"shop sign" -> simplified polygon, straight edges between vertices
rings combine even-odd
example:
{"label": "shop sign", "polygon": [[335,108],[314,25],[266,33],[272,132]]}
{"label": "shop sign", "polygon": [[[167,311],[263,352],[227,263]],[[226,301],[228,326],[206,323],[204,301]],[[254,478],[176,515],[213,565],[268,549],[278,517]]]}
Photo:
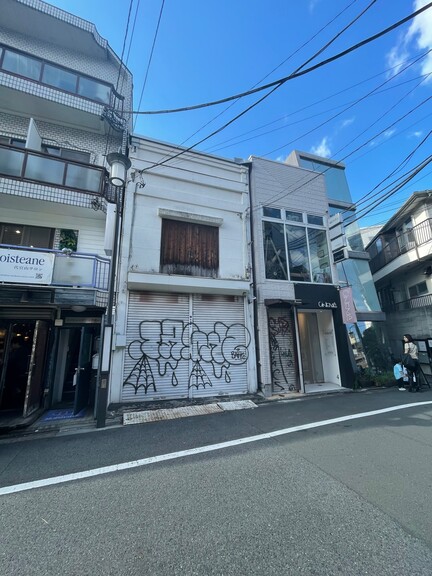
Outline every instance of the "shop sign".
{"label": "shop sign", "polygon": [[318,300],[317,305],[319,308],[334,309],[338,307],[336,302],[332,301],[333,302],[323,301],[319,301]]}
{"label": "shop sign", "polygon": [[0,282],[20,283],[29,284],[51,284],[52,278],[55,255],[54,253],[0,248]]}
{"label": "shop sign", "polygon": [[349,324],[356,323],[357,321],[355,305],[354,305],[351,287],[345,287],[340,289],[340,294],[342,314],[343,324]]}

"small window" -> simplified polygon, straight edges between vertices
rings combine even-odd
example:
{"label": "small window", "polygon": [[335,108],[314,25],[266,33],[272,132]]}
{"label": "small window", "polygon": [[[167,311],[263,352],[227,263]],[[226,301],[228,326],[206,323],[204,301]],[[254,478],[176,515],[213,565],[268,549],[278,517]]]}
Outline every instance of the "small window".
{"label": "small window", "polygon": [[413,286],[409,287],[409,294],[411,298],[412,298],[429,293],[428,292],[428,290],[426,281],[423,281]]}
{"label": "small window", "polygon": [[173,220],[163,219],[162,223],[160,269],[161,273],[193,276],[214,277],[218,275],[219,263],[219,231],[218,227]]}
{"label": "small window", "polygon": [[34,80],[39,80],[42,66],[41,62],[25,55],[5,50],[2,68],[5,70]]}
{"label": "small window", "polygon": [[77,75],[52,65],[46,64],[45,63],[42,78],[42,82],[54,87],[56,87],[69,92],[76,92],[77,79]]}
{"label": "small window", "polygon": [[61,149],[61,157],[67,160],[79,162],[89,164],[90,162],[90,153],[88,152],[81,151],[69,149]]}
{"label": "small window", "polygon": [[74,161],[89,164],[90,162],[90,153],[82,151],[62,148],[57,147],[48,145],[42,145],[42,151],[52,156],[60,157],[66,160]]}
{"label": "small window", "polygon": [[269,217],[274,218],[281,219],[281,210],[276,208],[267,207],[263,207],[263,214],[265,217]]}
{"label": "small window", "polygon": [[87,78],[80,77],[79,81],[78,94],[87,98],[98,101],[104,103],[109,103],[110,99],[110,87],[106,85],[92,80]]}
{"label": "small window", "polygon": [[53,248],[54,229],[45,227],[29,226],[17,224],[8,224],[0,224],[0,243],[17,246],[25,246],[37,248]]}
{"label": "small window", "polygon": [[286,219],[293,222],[303,222],[303,214],[299,212],[291,211],[286,210]]}
{"label": "small window", "polygon": [[15,138],[11,138],[10,140],[10,144],[15,147],[23,149],[25,148],[25,140]]}
{"label": "small window", "polygon": [[323,226],[324,224],[323,217],[321,216],[319,216],[307,214],[307,219],[308,223],[314,225],[318,225]]}

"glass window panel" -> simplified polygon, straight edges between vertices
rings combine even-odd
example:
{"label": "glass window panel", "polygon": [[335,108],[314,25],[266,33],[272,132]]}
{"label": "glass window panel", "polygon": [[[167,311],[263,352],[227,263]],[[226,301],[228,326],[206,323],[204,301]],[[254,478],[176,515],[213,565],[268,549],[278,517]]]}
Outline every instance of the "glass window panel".
{"label": "glass window panel", "polygon": [[266,278],[278,280],[288,280],[286,255],[284,233],[284,229],[282,224],[267,222],[263,222],[264,251]]}
{"label": "glass window panel", "polygon": [[25,140],[24,140],[13,138],[12,137],[10,142],[12,146],[17,147],[23,149],[25,148]]}
{"label": "glass window panel", "polygon": [[327,238],[325,230],[312,229],[308,229],[308,234],[310,257],[312,280],[319,283],[331,283],[332,280]]}
{"label": "glass window panel", "polygon": [[41,62],[37,60],[24,55],[5,50],[3,62],[3,69],[34,80],[39,80],[41,72]]}
{"label": "glass window panel", "polygon": [[286,219],[290,221],[297,222],[303,222],[303,217],[302,213],[293,211],[288,211],[287,209],[286,214]]}
{"label": "glass window panel", "polygon": [[0,239],[2,244],[14,245],[18,246],[22,244],[23,233],[24,231],[24,226],[15,224],[4,224],[0,226]]}
{"label": "glass window panel", "polygon": [[63,185],[65,163],[49,158],[44,158],[37,156],[28,155],[25,173],[25,177],[34,180]]}
{"label": "glass window panel", "polygon": [[302,227],[286,225],[286,234],[288,245],[290,279],[294,281],[301,281],[310,282],[311,280],[306,234],[306,229]]}
{"label": "glass window panel", "polygon": [[409,294],[410,298],[413,298],[417,296],[417,288],[416,286],[413,286],[409,287]]}
{"label": "glass window panel", "polygon": [[308,214],[307,217],[308,223],[314,225],[319,225],[323,226],[324,222],[323,221],[323,217],[321,216],[312,215]]}
{"label": "glass window panel", "polygon": [[22,166],[24,157],[24,153],[17,151],[4,148],[0,148],[0,173],[4,175],[17,176],[21,175]]}
{"label": "glass window panel", "polygon": [[89,164],[90,162],[90,153],[88,152],[79,151],[70,149],[61,149],[61,157],[65,159],[80,162]]}
{"label": "glass window panel", "polygon": [[263,215],[269,217],[281,219],[281,211],[280,209],[267,207],[263,207]]}
{"label": "glass window panel", "polygon": [[101,175],[101,171],[71,164],[68,163],[66,179],[66,186],[74,188],[96,192],[100,192]]}
{"label": "glass window panel", "polygon": [[300,156],[300,166],[314,171],[323,173],[325,178],[327,197],[331,199],[347,202],[352,202],[351,196],[348,185],[344,168],[340,167],[336,167],[329,164],[320,162],[306,158]]}
{"label": "glass window panel", "polygon": [[104,84],[99,83],[95,81],[82,77],[80,77],[79,82],[78,93],[81,95],[93,100],[99,101],[105,103],[109,103],[110,99],[110,87]]}
{"label": "glass window panel", "polygon": [[424,294],[428,293],[427,283],[424,281],[417,285],[418,289],[418,293],[420,294]]}
{"label": "glass window panel", "polygon": [[42,145],[42,151],[52,156],[60,157],[61,153],[61,149],[58,147],[46,145]]}
{"label": "glass window panel", "polygon": [[53,229],[45,227],[25,226],[24,237],[23,243],[27,246],[38,248],[52,248]]}
{"label": "glass window panel", "polygon": [[337,264],[338,277],[340,282],[347,283],[352,287],[354,303],[357,311],[362,312],[376,311],[377,312],[381,310],[378,298],[369,265],[369,261],[365,260],[355,259],[351,258],[343,262]]}
{"label": "glass window panel", "polygon": [[77,80],[77,75],[57,67],[45,63],[43,72],[42,81],[47,84],[61,89],[67,91],[72,92],[76,92]]}

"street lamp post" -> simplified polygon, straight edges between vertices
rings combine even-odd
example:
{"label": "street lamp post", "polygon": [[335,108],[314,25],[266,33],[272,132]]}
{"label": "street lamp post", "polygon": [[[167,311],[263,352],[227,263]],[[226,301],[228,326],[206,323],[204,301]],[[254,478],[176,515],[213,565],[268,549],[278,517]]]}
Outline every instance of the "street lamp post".
{"label": "street lamp post", "polygon": [[112,353],[113,313],[118,252],[120,237],[121,198],[124,199],[127,170],[131,167],[131,163],[128,157],[121,152],[108,154],[106,159],[110,167],[109,181],[116,189],[115,203],[116,207],[115,214],[115,224],[113,245],[108,287],[108,298],[106,311],[103,326],[99,363],[99,368],[100,376],[98,380],[98,387],[96,401],[96,428],[106,427],[106,415],[108,400],[108,392]]}

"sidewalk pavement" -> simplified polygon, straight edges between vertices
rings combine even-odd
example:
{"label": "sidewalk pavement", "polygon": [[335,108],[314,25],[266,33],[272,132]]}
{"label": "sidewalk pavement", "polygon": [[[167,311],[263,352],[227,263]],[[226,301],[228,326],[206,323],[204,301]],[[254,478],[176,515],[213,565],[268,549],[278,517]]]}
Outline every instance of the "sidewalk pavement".
{"label": "sidewalk pavement", "polygon": [[344,388],[330,390],[318,391],[306,394],[297,392],[278,393],[266,398],[261,392],[254,394],[234,396],[196,398],[196,399],[171,400],[155,401],[116,405],[111,406],[107,412],[105,428],[96,428],[96,421],[92,412],[88,412],[81,417],[44,421],[45,412],[28,426],[20,428],[2,429],[0,433],[0,440],[40,436],[47,437],[98,431],[130,424],[134,424],[221,412],[228,410],[251,409],[263,404],[305,400],[311,397],[323,396],[355,392],[355,390]]}

